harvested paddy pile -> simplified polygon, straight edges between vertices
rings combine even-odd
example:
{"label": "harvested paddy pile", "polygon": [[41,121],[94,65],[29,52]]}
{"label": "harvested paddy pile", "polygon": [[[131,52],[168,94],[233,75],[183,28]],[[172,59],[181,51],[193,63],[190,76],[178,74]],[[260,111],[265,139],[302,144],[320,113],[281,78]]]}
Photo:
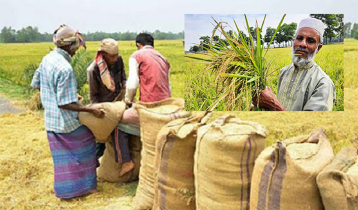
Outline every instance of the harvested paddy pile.
{"label": "harvested paddy pile", "polygon": [[53,187],[53,164],[42,116],[37,113],[28,112],[20,114],[6,114],[0,115],[0,181],[0,209],[55,209],[111,209],[120,207],[122,209],[131,209],[131,205],[132,197],[135,193],[136,183],[127,184],[122,187],[117,184],[102,182],[98,182],[98,188],[101,192],[97,194],[90,195],[86,197],[78,198],[68,201],[62,201],[55,197]]}

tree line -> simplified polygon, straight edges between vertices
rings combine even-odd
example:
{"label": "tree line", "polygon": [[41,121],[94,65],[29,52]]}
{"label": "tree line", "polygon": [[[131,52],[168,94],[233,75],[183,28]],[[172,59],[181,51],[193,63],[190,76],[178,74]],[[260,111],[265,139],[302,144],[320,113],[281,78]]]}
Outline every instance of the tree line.
{"label": "tree line", "polygon": [[353,23],[349,22],[344,25],[344,38],[351,38],[358,39],[358,23]]}
{"label": "tree line", "polygon": [[[6,27],[6,26],[2,28],[0,35],[0,43],[20,43],[43,42],[52,42],[53,38],[53,34],[47,33],[40,33],[37,27],[28,26],[23,28],[19,30],[16,30],[11,27]],[[86,41],[99,41],[106,38],[112,38],[116,40],[135,40],[138,33],[132,32],[126,31],[128,32],[116,32],[112,33],[102,32],[89,32],[84,34]],[[153,31],[155,32],[150,32],[144,31],[150,34],[157,40],[169,40],[184,39],[184,32],[175,33],[171,32],[164,32],[157,30]]]}
{"label": "tree line", "polygon": [[[325,29],[322,42],[325,44],[332,42],[332,38],[338,38],[339,42],[343,42],[344,34],[346,27],[343,21],[344,14],[310,14],[310,18],[311,17],[321,20],[325,25]],[[289,24],[283,23],[277,32],[272,45],[274,48],[275,46],[282,47],[280,46],[287,47],[288,43],[294,40],[295,33],[297,29],[297,23],[293,22]],[[211,37],[207,36],[203,36],[199,38],[201,44],[197,45],[191,46],[189,52],[196,52],[205,51],[205,49],[209,49],[211,47],[215,48],[215,45],[220,45],[223,43],[227,43],[226,39],[222,39],[217,35]],[[260,35],[262,43],[269,43],[271,40],[277,28],[267,27],[265,36]],[[257,38],[256,28],[250,26],[250,34],[255,42]],[[240,31],[243,36],[243,39],[249,40],[250,37],[246,35],[243,31]],[[226,33],[230,36],[234,37],[234,32],[231,30]],[[358,23],[355,27],[357,38],[358,36]],[[352,30],[353,32],[354,25]]]}

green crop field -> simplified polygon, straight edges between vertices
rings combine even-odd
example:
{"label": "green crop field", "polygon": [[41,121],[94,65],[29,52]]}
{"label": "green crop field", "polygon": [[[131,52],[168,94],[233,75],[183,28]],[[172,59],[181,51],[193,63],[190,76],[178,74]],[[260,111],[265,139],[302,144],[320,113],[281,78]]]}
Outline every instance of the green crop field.
{"label": "green crop field", "polygon": [[[29,78],[24,75],[24,71],[30,64],[39,65],[42,59],[49,51],[55,47],[52,43],[29,43],[27,44],[0,44],[0,78],[6,79],[17,85],[23,86],[27,86],[29,82]],[[171,66],[170,73],[170,78],[172,90],[172,97],[184,97],[184,86],[185,84],[183,79],[184,75],[183,67],[184,59],[184,49],[182,40],[172,40],[170,41],[155,41],[155,49],[167,58]],[[126,67],[126,73],[128,76],[128,60],[130,55],[138,49],[135,46],[135,41],[119,41],[119,52],[122,56]],[[86,55],[94,58],[95,54],[99,47],[100,42],[86,42],[87,46],[87,51]],[[85,90],[81,92],[87,92]]]}
{"label": "green crop field", "polygon": [[[185,98],[187,102],[186,107],[189,110],[206,110],[218,97],[220,94],[216,89],[222,84],[217,84],[216,79],[219,76],[207,72],[203,74],[204,69],[206,68],[206,64],[190,58],[186,58],[185,63],[185,70],[191,73],[187,75],[189,83],[186,87]],[[316,56],[314,60],[330,77],[335,84],[337,97],[336,98],[336,102],[333,110],[338,111],[343,110],[343,93],[344,83],[343,58],[344,44],[334,44],[332,45],[324,45]],[[285,48],[277,48],[268,50],[267,60],[273,59],[270,68],[270,74],[268,77],[267,85],[271,87],[274,93],[276,94],[278,86],[278,76],[281,68],[292,63],[291,58],[291,47]],[[248,94],[244,99],[238,98],[237,100],[237,109],[233,110],[229,110],[225,100],[221,101],[215,111],[233,111],[248,110],[251,103],[251,94]],[[204,58],[205,54],[197,54],[193,55],[188,55]],[[348,42],[352,44],[356,42]]]}

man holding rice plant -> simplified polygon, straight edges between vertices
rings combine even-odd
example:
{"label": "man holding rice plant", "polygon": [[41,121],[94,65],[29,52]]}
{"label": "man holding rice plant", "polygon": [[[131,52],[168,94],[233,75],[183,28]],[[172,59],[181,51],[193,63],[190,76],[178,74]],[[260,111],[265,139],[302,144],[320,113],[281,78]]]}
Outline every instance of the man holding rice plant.
{"label": "man holding rice plant", "polygon": [[[294,43],[292,50],[292,64],[283,68],[280,72],[278,85],[277,98],[269,87],[262,91],[259,98],[259,107],[266,108],[273,111],[332,111],[336,96],[335,85],[329,77],[314,61],[314,57],[322,47],[324,28],[323,22],[314,18],[306,18],[301,21],[295,36]],[[253,100],[255,105],[257,104],[256,100]]]}
{"label": "man holding rice plant", "polygon": [[31,85],[34,88],[40,89],[41,99],[44,109],[45,126],[54,165],[54,190],[57,197],[64,199],[76,197],[95,191],[97,186],[96,169],[98,162],[95,155],[95,143],[93,134],[88,128],[80,124],[78,117],[78,112],[89,112],[98,117],[103,117],[104,113],[100,109],[84,106],[78,103],[76,79],[71,64],[71,60],[80,46],[85,46],[84,38],[80,33],[75,31],[66,25],[62,25],[55,30],[53,38],[54,43],[57,47],[47,55],[43,59],[35,73]]}
{"label": "man holding rice plant", "polygon": [[[126,85],[126,78],[123,60],[121,56],[118,53],[118,44],[116,40],[109,38],[101,40],[100,48],[97,52],[95,59],[92,64],[88,67],[87,71],[90,93],[90,99],[91,103],[112,102],[118,97],[122,96],[123,98]],[[114,147],[116,161],[122,164],[121,170],[119,173],[121,176],[130,171],[134,168],[134,163],[131,159],[129,149],[128,141],[129,137],[127,133],[125,133],[117,128],[115,128],[111,135],[112,142]],[[96,152],[97,158],[102,157],[106,144],[97,142],[96,145]]]}

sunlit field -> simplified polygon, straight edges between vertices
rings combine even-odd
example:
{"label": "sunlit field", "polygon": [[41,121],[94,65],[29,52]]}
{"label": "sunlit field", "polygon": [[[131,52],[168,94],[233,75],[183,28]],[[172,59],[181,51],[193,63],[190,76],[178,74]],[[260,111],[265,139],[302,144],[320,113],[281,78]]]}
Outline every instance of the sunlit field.
{"label": "sunlit field", "polygon": [[358,91],[358,40],[351,39],[347,39],[346,41],[345,39],[344,54],[344,65],[345,81],[344,85],[345,89],[345,101],[344,101],[346,111],[347,110],[358,110],[358,97],[357,99]]}
{"label": "sunlit field", "polygon": [[[188,84],[186,87],[186,93],[185,98],[187,102],[186,107],[189,110],[205,110],[220,96],[216,90],[221,84],[216,84],[216,78],[219,75],[212,75],[209,71],[204,74],[202,73],[206,66],[205,62],[198,62],[197,60],[186,58],[185,63],[185,68],[188,73],[187,78]],[[324,45],[316,56],[314,60],[331,79],[335,83],[337,98],[333,110],[343,110],[343,89],[344,85],[343,58],[343,44],[335,44],[333,45]],[[273,59],[270,69],[270,76],[269,74],[267,85],[270,86],[275,94],[277,93],[279,72],[283,67],[292,63],[291,58],[291,47],[286,48],[277,48],[268,50],[267,60]],[[229,110],[225,100],[221,101],[215,111],[230,111],[249,110],[251,102],[251,94],[248,94],[244,99],[238,98],[235,110]],[[191,56],[206,57],[202,54],[190,55]]]}
{"label": "sunlit field", "polygon": [[[24,86],[27,85],[27,81],[23,74],[25,68],[32,64],[39,65],[42,59],[50,50],[54,48],[54,43],[37,43],[15,44],[0,44],[0,77],[10,80],[16,84]],[[155,49],[168,59],[171,66],[170,73],[170,78],[173,97],[184,97],[184,79],[183,81],[184,73],[183,69],[184,57],[184,49],[182,40],[177,40],[163,41],[155,41],[154,45]],[[128,60],[130,55],[136,50],[135,41],[119,41],[119,52],[123,59],[125,66],[127,76],[128,74]],[[86,42],[87,50],[93,58],[99,48],[100,42]]]}

